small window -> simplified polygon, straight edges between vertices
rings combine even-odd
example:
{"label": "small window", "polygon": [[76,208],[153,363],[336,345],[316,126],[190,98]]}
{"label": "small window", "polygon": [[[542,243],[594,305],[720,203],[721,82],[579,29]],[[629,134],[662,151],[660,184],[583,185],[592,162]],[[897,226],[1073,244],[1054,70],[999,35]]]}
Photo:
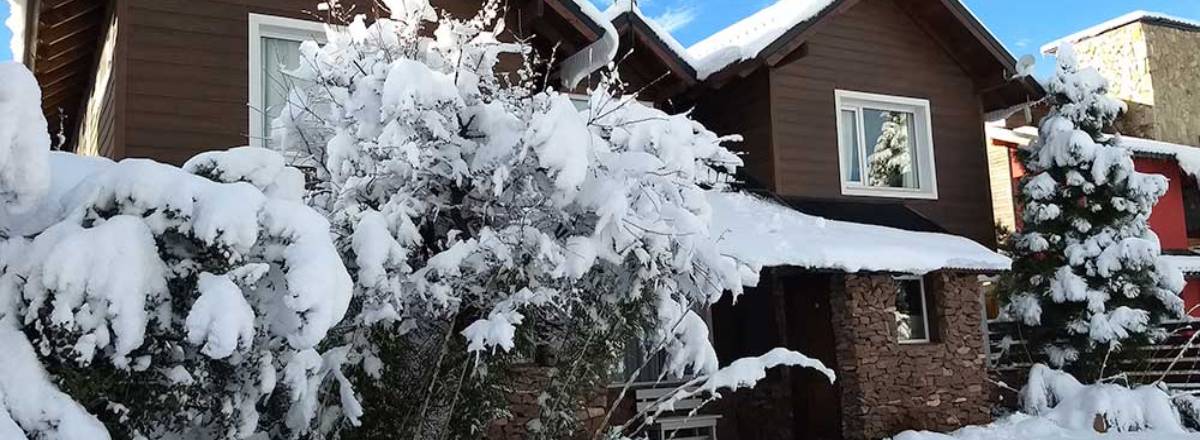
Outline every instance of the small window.
{"label": "small window", "polygon": [[895,314],[897,334],[900,343],[927,343],[933,341],[929,308],[930,304],[923,279],[919,277],[897,277],[896,282],[896,295]]}
{"label": "small window", "polygon": [[324,41],[324,24],[317,22],[250,13],[249,47],[249,110],[250,114],[249,131],[250,146],[269,147],[270,123],[278,116],[285,103],[289,92],[294,87],[303,86],[283,72],[299,67],[301,61],[300,46],[303,41]]}
{"label": "small window", "polygon": [[842,191],[845,195],[937,199],[929,107],[929,102],[925,100],[838,90],[835,94],[838,109],[837,120]]}

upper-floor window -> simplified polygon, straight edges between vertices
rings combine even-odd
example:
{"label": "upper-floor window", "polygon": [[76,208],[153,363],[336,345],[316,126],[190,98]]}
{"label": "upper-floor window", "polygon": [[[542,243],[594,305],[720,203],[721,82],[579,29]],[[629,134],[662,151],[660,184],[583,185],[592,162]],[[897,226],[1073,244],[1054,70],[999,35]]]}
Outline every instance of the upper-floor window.
{"label": "upper-floor window", "polygon": [[929,100],[838,90],[834,94],[838,109],[837,120],[842,193],[846,195],[936,199],[937,195]]}
{"label": "upper-floor window", "polygon": [[299,85],[296,79],[284,73],[297,67],[301,61],[300,46],[303,41],[312,40],[320,42],[324,40],[324,27],[322,23],[267,15],[249,14],[249,137],[251,146],[269,147],[270,125],[285,105],[290,89]]}

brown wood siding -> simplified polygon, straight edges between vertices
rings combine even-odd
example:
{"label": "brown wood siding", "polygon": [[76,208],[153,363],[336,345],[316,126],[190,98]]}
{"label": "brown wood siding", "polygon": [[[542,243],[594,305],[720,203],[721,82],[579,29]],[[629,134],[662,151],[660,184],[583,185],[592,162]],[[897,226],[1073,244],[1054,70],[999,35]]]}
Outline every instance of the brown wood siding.
{"label": "brown wood siding", "polygon": [[781,195],[789,196],[870,201],[879,198],[842,196],[839,172],[835,99],[835,89],[920,98],[930,100],[938,195],[938,200],[928,201],[889,199],[902,202],[954,234],[965,236],[987,245],[994,243],[986,152],[981,104],[970,76],[917,23],[891,0],[863,0],[860,4],[822,24],[807,41],[807,54],[792,63],[779,66],[771,71],[770,86],[778,191]]}
{"label": "brown wood siding", "polygon": [[148,157],[179,165],[198,152],[248,144],[248,17],[250,12],[314,20],[303,11],[311,11],[315,3],[308,0],[129,0],[129,49],[126,53],[128,67],[126,152],[126,157]]}
{"label": "brown wood siding", "polygon": [[741,135],[745,139],[742,143],[730,146],[736,151],[744,153],[742,157],[746,164],[744,172],[757,183],[771,190],[775,189],[775,171],[771,140],[772,132],[771,126],[770,85],[767,70],[760,69],[749,76],[717,90],[706,90],[697,102],[694,115],[697,120],[705,124],[707,128],[721,135]]}
{"label": "brown wood siding", "polygon": [[[317,2],[313,0],[128,0],[128,29],[128,47],[123,60],[128,63],[128,86],[122,90],[129,101],[124,114],[128,131],[124,153],[115,157],[146,157],[177,164],[202,151],[248,145],[249,93],[249,14],[253,13],[311,20],[318,20],[311,12]],[[469,0],[441,0],[433,3],[457,16],[468,16],[478,9],[478,2]],[[343,5],[357,5],[356,13],[368,13],[374,0],[341,1]]]}

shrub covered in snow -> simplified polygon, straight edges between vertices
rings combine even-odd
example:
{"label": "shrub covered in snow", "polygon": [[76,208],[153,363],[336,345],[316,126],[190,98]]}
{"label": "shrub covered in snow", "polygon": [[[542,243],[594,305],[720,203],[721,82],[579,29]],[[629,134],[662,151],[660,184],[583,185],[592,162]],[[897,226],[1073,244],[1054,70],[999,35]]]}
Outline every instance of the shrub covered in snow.
{"label": "shrub covered in snow", "polygon": [[[235,164],[199,160],[194,173],[146,160],[110,161],[49,152],[44,122],[17,126],[0,150],[11,158],[20,151],[28,160],[7,165],[45,170],[13,172],[26,179],[0,183],[0,193],[19,194],[25,210],[0,217],[0,345],[5,353],[0,365],[0,405],[0,433],[9,419],[26,434],[3,437],[105,439],[108,431],[118,438],[184,433],[205,438],[242,438],[261,430],[283,437],[309,426],[317,398],[310,383],[319,383],[326,373],[317,345],[348,310],[352,282],[331,239],[328,221],[295,197],[303,192],[278,154],[267,150],[235,152],[250,157]],[[40,109],[36,83],[26,71],[11,81],[0,81],[0,96],[28,96],[0,119],[5,125]],[[21,190],[33,175],[45,177],[40,191]]]}
{"label": "shrub covered in snow", "polygon": [[[272,127],[275,145],[318,172],[307,200],[330,218],[356,282],[352,314],[328,342],[344,353],[338,360],[348,380],[331,381],[321,433],[345,432],[358,425],[357,435],[476,436],[495,418],[506,416],[508,384],[520,365],[537,364],[553,378],[538,400],[543,410],[528,426],[536,437],[560,438],[579,428],[575,415],[583,396],[608,383],[608,370],[630,340],[643,340],[649,353],[667,352],[670,373],[712,375],[719,369],[705,323],[696,312],[728,292],[741,292],[742,279],[735,261],[718,253],[708,229],[709,207],[704,191],[721,185],[720,177],[741,164],[722,144],[725,140],[684,115],[670,115],[618,94],[613,79],[590,95],[587,109],[579,111],[568,95],[545,89],[542,66],[523,44],[506,42],[498,1],[487,1],[478,16],[464,21],[443,16],[432,33],[419,33],[431,16],[420,6],[369,23],[360,17],[327,33],[328,44],[303,43],[301,66],[290,74],[297,86]],[[519,70],[496,73],[500,59],[525,62]],[[771,364],[795,364],[807,357],[777,353]]]}
{"label": "shrub covered in snow", "polygon": [[1069,374],[1039,364],[1030,369],[1029,380],[1020,393],[1022,410],[1028,414],[1045,417],[1068,429],[1077,430],[1095,430],[1097,415],[1104,420],[1103,426],[1112,431],[1132,431],[1151,430],[1162,433],[1184,433],[1179,412],[1169,396],[1163,389],[1149,385],[1130,388],[1116,384],[1097,384],[1085,386]]}
{"label": "shrub covered in snow", "polygon": [[1009,313],[1030,327],[1030,340],[1051,363],[1095,380],[1109,359],[1115,360],[1120,348],[1132,348],[1162,335],[1157,325],[1164,320],[1182,316],[1182,273],[1160,259],[1160,243],[1146,224],[1152,208],[1168,187],[1164,177],[1135,172],[1130,150],[1122,146],[1120,138],[1102,133],[1124,109],[1122,103],[1106,96],[1107,82],[1094,69],[1078,67],[1071,47],[1059,49],[1057,70],[1047,84],[1052,111],[1041,123],[1038,141],[1018,153],[1029,174],[1021,183],[1024,229],[1013,238],[1014,258],[1013,275],[1007,284]]}
{"label": "shrub covered in snow", "polygon": [[1183,421],[1191,417],[1190,399],[1185,396],[1170,397],[1162,388],[1154,386],[1127,387],[1109,383],[1084,385],[1068,373],[1037,364],[1030,369],[1028,384],[1020,392],[1021,412],[1007,416],[990,425],[966,427],[949,434],[909,431],[896,435],[892,440],[1097,440],[1115,438],[1126,440],[1180,440],[1197,438],[1197,433],[1186,430]]}

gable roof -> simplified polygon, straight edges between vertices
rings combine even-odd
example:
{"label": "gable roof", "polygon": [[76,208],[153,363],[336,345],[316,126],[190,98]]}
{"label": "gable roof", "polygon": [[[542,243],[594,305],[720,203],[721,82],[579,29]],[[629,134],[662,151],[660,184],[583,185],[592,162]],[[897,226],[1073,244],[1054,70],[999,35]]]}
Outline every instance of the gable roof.
{"label": "gable roof", "polygon": [[735,63],[756,58],[765,51],[778,50],[777,43],[786,35],[814,22],[834,7],[840,0],[780,0],[691,46],[687,49],[688,53],[697,63],[696,67],[701,79],[705,78]]}
{"label": "gable roof", "polygon": [[[677,59],[688,64],[694,72],[695,79],[717,89],[728,81],[748,74],[763,65],[775,66],[801,47],[811,32],[827,19],[834,17],[858,4],[862,0],[780,0],[685,49],[670,35],[644,16],[630,0],[617,0],[606,13],[612,19],[632,19],[645,23],[662,47]],[[976,80],[987,111],[1004,108],[1037,99],[1044,95],[1041,85],[1030,76],[1012,76],[1017,70],[1017,60],[960,0],[894,0],[906,13],[927,25],[914,28],[914,32],[930,32],[933,40],[951,54]]]}
{"label": "gable roof", "polygon": [[1137,10],[1120,16],[1047,43],[1040,48],[1041,52],[1048,54],[1056,53],[1058,47],[1065,43],[1074,43],[1098,36],[1108,32],[1125,26],[1129,24],[1138,22],[1154,24],[1192,31],[1200,31],[1200,21],[1191,20],[1160,13],[1141,10]]}

